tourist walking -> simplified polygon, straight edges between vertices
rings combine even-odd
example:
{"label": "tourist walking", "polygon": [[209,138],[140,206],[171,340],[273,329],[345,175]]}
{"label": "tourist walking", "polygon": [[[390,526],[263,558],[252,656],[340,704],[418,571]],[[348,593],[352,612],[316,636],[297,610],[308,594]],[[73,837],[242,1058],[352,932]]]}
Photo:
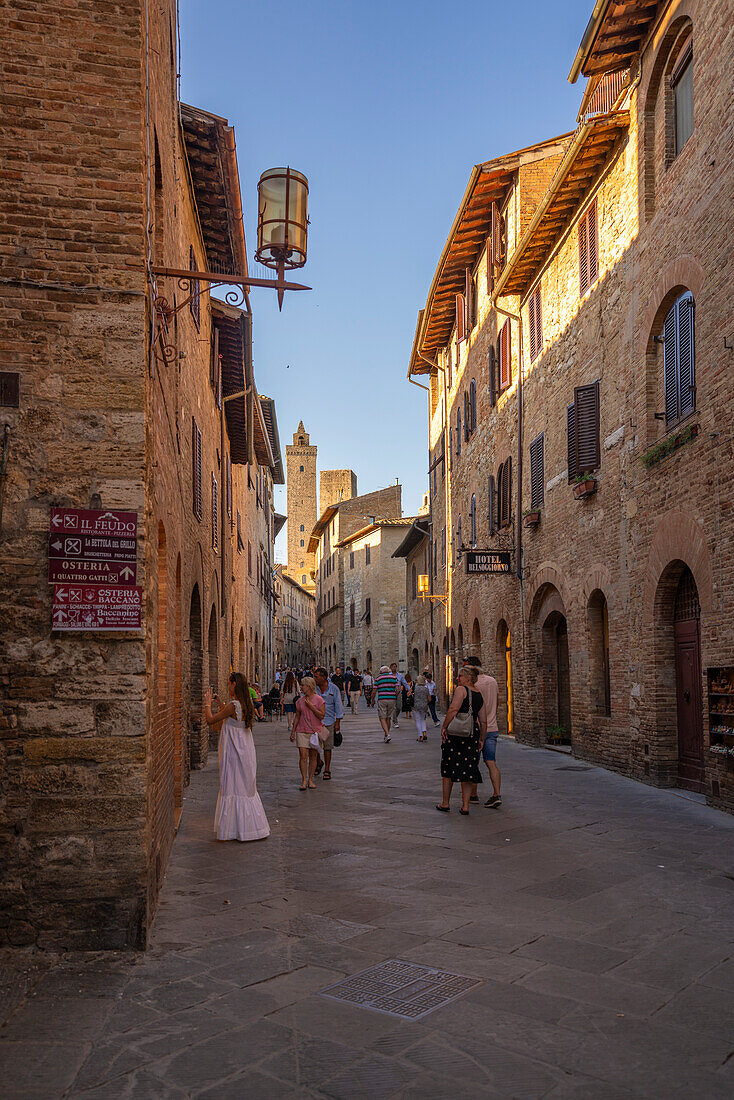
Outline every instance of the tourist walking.
{"label": "tourist walking", "polygon": [[349,696],[351,713],[356,716],[359,712],[359,701],[363,691],[363,680],[357,668],[352,675]]}
{"label": "tourist walking", "polygon": [[297,685],[295,676],[292,670],[288,670],[283,682],[282,701],[283,712],[287,717],[288,731],[291,732],[296,712]]}
{"label": "tourist walking", "polygon": [[414,684],[409,670],[404,677],[404,684],[402,688],[402,708],[405,714],[406,718],[412,717],[413,702]]}
{"label": "tourist walking", "polygon": [[469,804],[474,784],[482,782],[478,761],[486,729],[486,708],[482,694],[475,689],[477,674],[473,668],[461,667],[458,683],[443,723],[441,734],[442,743],[441,770],[443,799],[435,808],[442,812],[450,812],[450,798],[453,784],[458,781],[461,785],[462,806],[459,812],[465,816],[469,814]]}
{"label": "tourist walking", "polygon": [[390,743],[391,739],[390,733],[391,723],[395,710],[400,689],[396,676],[388,666],[382,666],[374,683],[374,688],[377,698],[378,717],[384,733],[384,743]]}
{"label": "tourist walking", "polygon": [[252,730],[254,710],[247,682],[241,673],[231,673],[228,682],[229,701],[213,715],[212,706],[215,698],[210,687],[205,694],[205,719],[210,726],[222,723],[218,747],[220,782],[214,820],[214,831],[218,840],[254,841],[268,837],[271,830],[256,787],[256,753]]}
{"label": "tourist walking", "polygon": [[423,742],[427,741],[426,726],[426,719],[429,703],[429,692],[424,675],[419,675],[415,681],[413,701],[413,715],[418,735],[417,740]]}
{"label": "tourist walking", "polygon": [[335,671],[330,678],[340,691],[342,699],[343,706],[346,702],[344,686],[344,677],[339,666],[337,666]]}
{"label": "tourist walking", "polygon": [[[484,804],[487,808],[498,808],[502,805],[501,790],[501,773],[496,761],[497,740],[499,735],[497,719],[498,685],[495,678],[483,672],[480,658],[471,656],[464,660],[464,667],[472,668],[477,672],[476,690],[480,691],[485,703],[487,719],[486,733],[482,749],[482,756],[488,770],[494,792]],[[479,801],[475,788],[471,801]]]}
{"label": "tourist walking", "polygon": [[301,681],[301,694],[296,702],[296,719],[289,739],[296,742],[299,753],[299,765],[302,778],[300,790],[315,789],[316,785],[313,780],[319,755],[317,746],[320,742],[318,736],[322,727],[325,710],[324,701],[317,692],[315,680],[311,677],[304,676]]}
{"label": "tourist walking", "polygon": [[397,663],[393,662],[390,666],[391,673],[396,677],[398,688],[395,697],[392,719],[394,728],[399,728],[399,724],[398,720],[402,704],[402,689],[408,686],[403,673],[399,672]]}
{"label": "tourist walking", "polygon": [[323,725],[328,729],[328,736],[323,742],[324,759],[323,780],[327,781],[331,780],[331,761],[334,744],[334,735],[339,732],[341,719],[344,715],[344,708],[340,691],[335,683],[329,680],[325,667],[317,667],[314,676],[318,692],[325,704],[325,712],[323,718]]}
{"label": "tourist walking", "polygon": [[366,704],[369,708],[373,708],[375,703],[374,696],[374,680],[368,667],[363,670],[362,681]]}
{"label": "tourist walking", "polygon": [[437,687],[430,670],[426,667],[423,674],[426,680],[426,685],[429,692],[429,711],[434,723],[434,727],[440,725],[436,710],[437,696]]}

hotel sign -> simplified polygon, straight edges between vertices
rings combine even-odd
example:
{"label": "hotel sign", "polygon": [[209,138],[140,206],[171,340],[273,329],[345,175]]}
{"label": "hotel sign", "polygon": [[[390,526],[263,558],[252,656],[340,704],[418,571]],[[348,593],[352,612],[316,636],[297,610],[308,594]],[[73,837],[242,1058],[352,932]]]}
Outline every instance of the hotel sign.
{"label": "hotel sign", "polygon": [[490,574],[510,574],[512,570],[511,557],[513,553],[509,550],[479,550],[474,549],[464,551],[465,569],[467,575]]}

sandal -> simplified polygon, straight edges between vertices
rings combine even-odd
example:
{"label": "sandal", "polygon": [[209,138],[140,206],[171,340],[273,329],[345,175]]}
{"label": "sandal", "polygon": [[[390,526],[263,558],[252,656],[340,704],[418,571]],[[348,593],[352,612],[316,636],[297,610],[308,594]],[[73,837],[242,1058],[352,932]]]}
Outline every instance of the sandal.
{"label": "sandal", "polygon": [[331,780],[331,775],[330,771],[326,770],[325,770],[322,777],[322,780],[327,781],[327,780]]}
{"label": "sandal", "polygon": [[450,807],[446,807],[438,804],[437,803],[435,809],[441,812],[446,812],[446,813],[450,812]]}
{"label": "sandal", "polygon": [[460,814],[464,816],[469,816],[469,810],[466,810],[462,808],[459,811]]}
{"label": "sandal", "polygon": [[317,789],[315,782],[314,784],[312,780],[310,780],[308,785],[308,789]]}
{"label": "sandal", "polygon": [[298,789],[301,791],[305,791],[308,789],[307,786],[300,786]]}

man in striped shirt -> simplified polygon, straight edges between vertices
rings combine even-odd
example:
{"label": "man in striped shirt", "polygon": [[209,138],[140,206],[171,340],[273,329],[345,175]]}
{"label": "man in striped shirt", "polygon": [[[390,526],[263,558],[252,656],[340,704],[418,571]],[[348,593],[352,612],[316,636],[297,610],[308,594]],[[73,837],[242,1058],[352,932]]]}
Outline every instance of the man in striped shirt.
{"label": "man in striped shirt", "polygon": [[390,670],[388,666],[382,666],[377,677],[375,678],[374,685],[377,695],[378,716],[384,732],[384,743],[389,743],[391,739],[390,734],[390,725],[394,711],[397,694],[400,689],[397,678]]}

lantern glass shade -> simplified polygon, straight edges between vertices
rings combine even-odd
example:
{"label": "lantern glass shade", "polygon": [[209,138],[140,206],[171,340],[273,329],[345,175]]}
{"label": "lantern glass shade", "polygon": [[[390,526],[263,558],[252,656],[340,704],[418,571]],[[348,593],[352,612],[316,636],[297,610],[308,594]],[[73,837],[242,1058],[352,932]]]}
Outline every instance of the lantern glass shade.
{"label": "lantern glass shade", "polygon": [[418,591],[421,596],[427,595],[429,591],[429,576],[420,574],[418,578]]}
{"label": "lantern glass shade", "polygon": [[258,215],[258,246],[255,259],[266,266],[274,268],[297,268],[305,265],[307,252],[307,212],[308,180],[303,174],[289,168],[275,168],[262,173],[258,185],[259,204]]}

